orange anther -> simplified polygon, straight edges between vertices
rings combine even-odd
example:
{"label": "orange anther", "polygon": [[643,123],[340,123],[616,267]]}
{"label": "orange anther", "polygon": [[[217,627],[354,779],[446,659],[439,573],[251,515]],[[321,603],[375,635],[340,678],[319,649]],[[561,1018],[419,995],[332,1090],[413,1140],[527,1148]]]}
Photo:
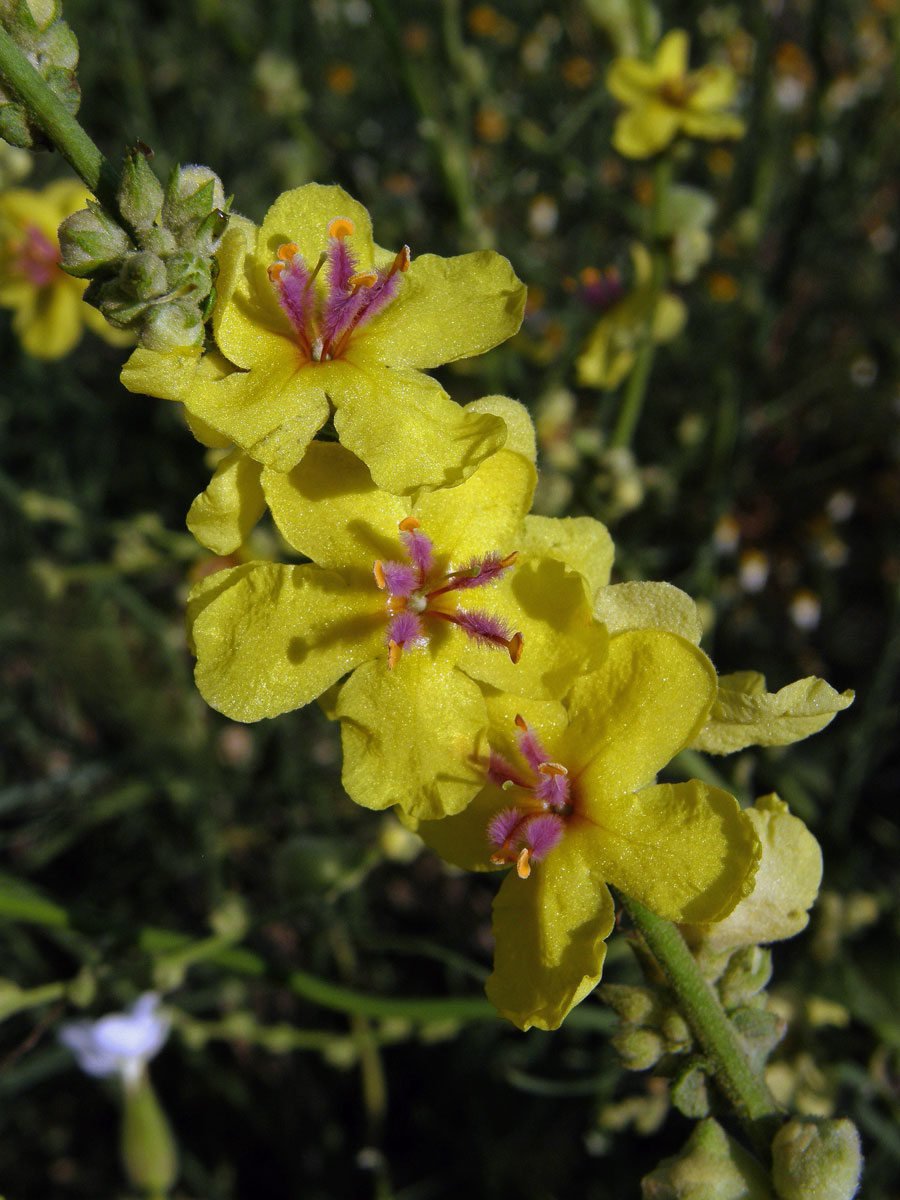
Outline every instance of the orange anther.
{"label": "orange anther", "polygon": [[507,568],[514,564],[518,556],[518,551],[513,551],[500,561],[500,567]]}
{"label": "orange anther", "polygon": [[299,253],[299,247],[294,243],[281,244],[277,252],[277,257],[285,263],[290,260]]}
{"label": "orange anther", "polygon": [[270,282],[273,283],[279,278],[284,269],[285,265],[283,262],[278,262],[270,265],[267,269],[267,274]]}
{"label": "orange anther", "polygon": [[518,856],[516,866],[517,873],[521,879],[527,879],[531,872],[531,867],[530,863],[531,851],[530,847],[523,847]]}
{"label": "orange anther", "polygon": [[401,531],[408,532],[420,527],[420,522],[414,517],[411,516],[404,519],[399,522],[399,528]]}
{"label": "orange anther", "polygon": [[377,274],[370,272],[366,272],[353,275],[347,282],[352,287],[354,295],[361,287],[373,287],[377,281]]}
{"label": "orange anther", "polygon": [[520,715],[516,715],[514,722],[519,729],[523,731],[527,731],[528,727],[527,723],[524,718]]}
{"label": "orange anther", "polygon": [[376,560],[373,565],[373,573],[377,586],[383,591],[387,586],[382,564],[381,560]]}
{"label": "orange anther", "polygon": [[524,638],[521,632],[517,632],[505,643],[512,663],[515,664],[520,660],[523,649]]}
{"label": "orange anther", "polygon": [[396,255],[393,263],[388,273],[388,278],[397,272],[406,272],[409,268],[411,257],[409,246],[404,245]]}
{"label": "orange anther", "polygon": [[341,217],[333,220],[328,227],[328,235],[339,240],[353,234],[355,228],[353,222],[347,218]]}
{"label": "orange anther", "polygon": [[562,764],[551,762],[544,762],[538,767],[538,771],[544,775],[559,776],[567,776],[568,772],[566,767]]}
{"label": "orange anther", "polygon": [[402,647],[400,644],[393,640],[391,640],[389,644],[389,669],[393,669],[400,658]]}

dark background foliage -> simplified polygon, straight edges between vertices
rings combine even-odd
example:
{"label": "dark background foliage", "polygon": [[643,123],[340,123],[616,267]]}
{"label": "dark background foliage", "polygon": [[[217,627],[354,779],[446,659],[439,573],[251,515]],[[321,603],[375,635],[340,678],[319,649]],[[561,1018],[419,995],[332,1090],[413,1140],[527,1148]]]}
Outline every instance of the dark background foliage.
{"label": "dark background foliage", "polygon": [[[823,735],[785,751],[753,751],[714,764],[742,799],[777,789],[823,843],[826,899],[807,934],[777,950],[775,989],[794,1021],[779,1059],[802,1104],[832,1106],[859,1121],[869,1160],[865,1197],[897,1196],[900,1137],[896,683],[900,653],[896,203],[898,186],[896,4],[813,0],[772,5],[662,4],[663,28],[688,27],[698,62],[718,46],[741,68],[749,135],[740,145],[686,149],[678,174],[717,196],[713,258],[680,293],[690,309],[685,332],[659,352],[631,458],[602,449],[622,396],[574,388],[574,360],[597,315],[579,296],[579,271],[623,261],[648,204],[649,168],[617,159],[608,146],[616,109],[602,82],[615,51],[591,4],[324,1],[292,3],[67,0],[66,15],[81,41],[82,122],[111,157],[135,136],[154,147],[161,175],[175,162],[206,162],[220,174],[239,211],[259,221],[278,192],[312,179],[340,183],[370,207],[380,244],[447,253],[493,244],[530,286],[529,317],[513,343],[441,374],[455,399],[505,391],[546,415],[550,397],[568,389],[566,421],[542,423],[544,511],[595,514],[613,527],[619,578],[668,578],[705,603],[709,650],[720,670],[763,669],[772,689],[811,673],[858,692],[856,704]],[[174,405],[126,394],[116,380],[123,354],[90,337],[58,364],[29,360],[0,321],[0,722],[0,839],[6,863],[0,939],[5,975],[27,988],[80,975],[92,1014],[127,1003],[139,989],[165,986],[184,1017],[152,1072],[183,1149],[181,1197],[440,1197],[605,1198],[636,1194],[638,1176],[685,1140],[690,1124],[674,1113],[658,1132],[659,1084],[643,1075],[623,1076],[607,1038],[612,1020],[593,998],[556,1034],[520,1034],[494,1018],[413,1020],[395,1000],[479,996],[488,967],[491,881],[450,875],[428,854],[404,862],[384,818],[355,808],[341,793],[337,732],[315,708],[244,729],[208,710],[194,691],[180,617],[188,584],[210,561],[184,530],[184,513],[210,472]],[[6,1022],[0,1057],[0,1187],[10,1200],[121,1195],[114,1092],[78,1074],[52,1033],[72,1006],[38,1005]],[[290,980],[297,969],[387,1001],[380,1015],[350,1017],[304,998]],[[232,932],[239,906],[247,932],[179,973],[174,941]],[[626,942],[613,936],[607,977],[635,978]],[[258,1030],[285,1023],[308,1038],[272,1048]],[[62,163],[43,155],[27,187],[62,175]],[[552,452],[562,439],[578,448],[562,468]],[[271,532],[261,531],[254,552],[279,554]],[[812,997],[844,1006],[827,1021]]]}

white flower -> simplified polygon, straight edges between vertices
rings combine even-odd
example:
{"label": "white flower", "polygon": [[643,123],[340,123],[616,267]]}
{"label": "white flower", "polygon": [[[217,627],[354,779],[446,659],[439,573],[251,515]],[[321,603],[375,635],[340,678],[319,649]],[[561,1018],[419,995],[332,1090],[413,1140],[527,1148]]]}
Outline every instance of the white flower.
{"label": "white flower", "polygon": [[147,1062],[161,1049],[167,1038],[170,1026],[169,1018],[156,1012],[161,998],[153,992],[141,994],[127,1012],[109,1014],[95,1021],[76,1021],[64,1025],[59,1032],[59,1039],[75,1056],[80,1067],[88,1074],[100,1077],[118,1073],[126,1085],[134,1084],[140,1077]]}

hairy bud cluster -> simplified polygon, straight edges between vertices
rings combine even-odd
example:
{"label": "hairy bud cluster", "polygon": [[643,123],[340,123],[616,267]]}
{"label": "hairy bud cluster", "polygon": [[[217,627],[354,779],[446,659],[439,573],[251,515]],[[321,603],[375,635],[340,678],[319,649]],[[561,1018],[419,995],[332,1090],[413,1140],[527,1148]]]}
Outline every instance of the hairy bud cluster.
{"label": "hairy bud cluster", "polygon": [[[75,72],[79,55],[77,39],[65,21],[60,16],[61,0],[0,0],[0,24],[68,111],[74,115],[80,105],[80,89]],[[27,149],[48,149],[50,144],[40,129],[31,123],[26,108],[0,86],[0,137],[12,145]]]}
{"label": "hairy bud cluster", "polygon": [[159,351],[203,343],[205,321],[214,306],[216,265],[213,254],[228,222],[228,207],[220,180],[208,167],[196,165],[174,168],[164,189],[149,165],[147,153],[140,147],[129,151],[119,182],[117,199],[122,226],[95,202],[64,220],[59,232],[63,268],[74,276],[92,280],[83,298],[100,310],[111,325],[136,332],[142,346]]}

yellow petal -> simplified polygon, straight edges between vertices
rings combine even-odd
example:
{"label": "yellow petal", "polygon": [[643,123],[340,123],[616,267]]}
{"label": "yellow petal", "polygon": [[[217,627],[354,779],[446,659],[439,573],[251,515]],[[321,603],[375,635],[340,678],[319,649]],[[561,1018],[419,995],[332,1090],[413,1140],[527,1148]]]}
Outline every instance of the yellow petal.
{"label": "yellow petal", "polygon": [[630,630],[653,629],[673,633],[696,645],[701,641],[703,629],[695,603],[687,594],[670,584],[663,582],[638,582],[634,581],[605,587],[598,591],[594,599],[594,614],[596,619],[604,623],[612,636]]}
{"label": "yellow petal", "polygon": [[693,137],[703,138],[707,140],[736,139],[743,137],[746,130],[745,122],[735,114],[716,112],[694,112],[689,110],[684,113],[682,124],[683,131]]}
{"label": "yellow petal", "polygon": [[200,543],[219,555],[227,555],[238,549],[245,540],[265,510],[265,500],[260,483],[261,466],[240,450],[236,449],[226,456],[218,465],[206,490],[197,497],[192,504],[187,517],[187,527]]}
{"label": "yellow petal", "polygon": [[[685,783],[655,785],[625,796],[610,797],[590,805],[591,825],[586,821],[570,831],[563,840],[584,842],[584,856],[595,865],[596,871],[611,884],[658,915],[674,921],[706,923],[723,918],[751,889],[760,851],[759,842],[752,825],[730,794],[694,780]],[[558,848],[546,859],[550,863]]]}
{"label": "yellow petal", "polygon": [[685,30],[675,29],[667,33],[658,46],[654,61],[654,66],[660,78],[664,80],[683,78],[687,74],[689,55],[689,36]]}
{"label": "yellow petal", "polygon": [[754,745],[787,745],[805,738],[825,728],[837,713],[848,707],[854,699],[853,691],[838,693],[823,680],[811,677],[796,681],[773,694],[765,692],[765,678],[756,672],[738,672],[720,677],[718,694],[707,722],[691,743],[692,748],[709,753],[726,754]]}
{"label": "yellow petal", "polygon": [[18,335],[26,352],[37,358],[48,360],[58,359],[69,353],[80,340],[83,332],[81,289],[72,288],[70,280],[66,277],[38,290],[34,307],[26,317],[24,312],[18,313],[13,321],[13,328]]}
{"label": "yellow petal", "polygon": [[598,589],[608,584],[614,556],[614,549],[611,537],[605,526],[591,517],[553,518],[532,515],[525,517],[525,534],[521,544],[523,553],[535,557],[541,556],[556,559],[581,575],[591,598]]}
{"label": "yellow petal", "polygon": [[[504,555],[517,548],[523,518],[530,508],[537,472],[530,461],[518,454],[502,449],[483,460],[477,470],[458,486],[420,494],[413,504],[411,512],[421,523],[423,530],[434,543],[439,552],[448,555],[454,568],[464,567],[475,557],[494,551]],[[494,589],[475,589],[468,594],[479,599]]]}
{"label": "yellow petal", "polygon": [[462,869],[483,871],[499,868],[489,860],[492,849],[487,836],[488,824],[497,812],[513,803],[500,788],[492,784],[484,786],[461,812],[439,819],[407,822],[431,849],[447,862]]}
{"label": "yellow petal", "polygon": [[737,74],[728,66],[717,64],[710,64],[692,73],[690,78],[693,88],[687,105],[690,109],[696,111],[706,111],[726,108],[734,102],[738,88]]}
{"label": "yellow petal", "polygon": [[668,145],[678,132],[682,118],[682,113],[658,100],[650,100],[643,105],[620,114],[615,123],[612,141],[613,147],[621,154],[629,158],[642,159],[650,157]]}
{"label": "yellow petal", "polygon": [[573,1006],[586,997],[600,979],[606,951],[605,942],[614,925],[614,905],[586,840],[566,835],[544,860],[533,865],[529,879],[521,879],[511,870],[495,898],[493,923],[495,942],[494,971],[486,983],[486,993],[499,1012],[524,1031],[533,1026],[544,1029],[556,1029]]}
{"label": "yellow petal", "polygon": [[125,388],[131,392],[180,402],[188,392],[195,377],[203,349],[197,345],[164,352],[137,347],[122,368],[120,379]]}
{"label": "yellow petal", "polygon": [[561,760],[581,776],[580,788],[592,798],[587,814],[593,816],[593,803],[630,792],[652,781],[660,770],[698,733],[716,695],[716,676],[711,663],[697,647],[670,633],[647,630],[620,634],[610,639],[607,655],[600,669],[577,679],[567,700],[571,721],[562,741]]}
{"label": "yellow petal", "polygon": [[258,461],[277,470],[288,471],[302,458],[308,444],[329,415],[328,387],[358,387],[358,373],[337,362],[298,368],[293,354],[287,353],[267,366],[247,371],[236,371],[217,381],[210,381],[196,375],[183,401],[190,412],[229,438]]}
{"label": "yellow petal", "polygon": [[346,238],[346,245],[356,257],[361,269],[372,265],[374,249],[371,220],[365,208],[339,186],[312,183],[288,191],[279,196],[265,216],[259,235],[257,255],[263,267],[277,260],[278,247],[287,243],[296,243],[303,259],[310,269],[316,265],[320,255],[327,248],[328,228],[332,221],[343,216],[354,224],[354,232]]}
{"label": "yellow petal", "polygon": [[725,953],[742,947],[768,943],[792,937],[804,929],[809,921],[808,911],[817,897],[822,875],[822,855],[818,843],[802,821],[790,814],[788,806],[774,794],[757,799],[753,808],[744,811],[760,840],[762,853],[752,892],[723,920],[710,925],[688,926],[683,931],[692,945],[701,944],[714,953]]}
{"label": "yellow petal", "polygon": [[497,395],[491,395],[470,402],[464,406],[466,412],[488,414],[502,418],[506,428],[506,438],[503,444],[503,449],[517,453],[533,462],[537,460],[535,428],[529,412],[523,404],[508,397]]}
{"label": "yellow petal", "polygon": [[262,476],[262,486],[276,524],[291,546],[321,566],[329,568],[358,568],[371,574],[375,559],[395,560],[403,557],[403,547],[398,534],[398,523],[410,514],[410,502],[376,487],[365,465],[341,444],[313,441],[298,465],[288,474],[265,469]]}
{"label": "yellow petal", "polygon": [[593,620],[582,577],[551,558],[520,558],[509,573],[490,587],[469,592],[463,606],[500,617],[512,632],[522,633],[524,641],[519,663],[513,663],[503,650],[478,646],[473,640],[457,641],[457,662],[468,675],[503,692],[540,699],[558,699],[567,691],[576,675],[600,665],[608,642],[605,628]]}
{"label": "yellow petal", "polygon": [[379,366],[356,370],[349,363],[342,365],[349,376],[353,372],[353,386],[330,394],[335,407],[335,427],[342,443],[367,464],[376,483],[389,491],[406,495],[421,488],[454,487],[471,474],[486,457],[502,446],[507,432],[503,420],[486,412],[469,411],[451,400],[436,381],[416,371],[405,371]]}
{"label": "yellow petal", "polygon": [[256,721],[308,704],[343,675],[379,652],[384,642],[384,619],[376,588],[351,587],[341,575],[311,566],[287,566],[271,563],[256,563],[229,573],[222,582],[204,583],[189,598],[189,622],[197,659],[195,678],[200,692],[210,705],[236,721]]}
{"label": "yellow petal", "polygon": [[639,106],[645,103],[658,87],[661,81],[655,66],[632,57],[620,57],[613,62],[606,76],[606,87],[617,100],[629,106]]}
{"label": "yellow petal", "polygon": [[362,364],[378,363],[401,367],[429,368],[485,352],[516,333],[523,318],[526,290],[507,260],[493,251],[482,250],[448,259],[426,253],[413,259],[394,300],[354,337],[347,357]]}
{"label": "yellow petal", "polygon": [[486,709],[479,687],[428,648],[403,651],[394,669],[388,669],[386,653],[358,669],[340,690],[333,713],[342,722],[343,785],[354,802],[378,810],[395,804],[419,819],[437,819],[464,809],[484,785]]}

